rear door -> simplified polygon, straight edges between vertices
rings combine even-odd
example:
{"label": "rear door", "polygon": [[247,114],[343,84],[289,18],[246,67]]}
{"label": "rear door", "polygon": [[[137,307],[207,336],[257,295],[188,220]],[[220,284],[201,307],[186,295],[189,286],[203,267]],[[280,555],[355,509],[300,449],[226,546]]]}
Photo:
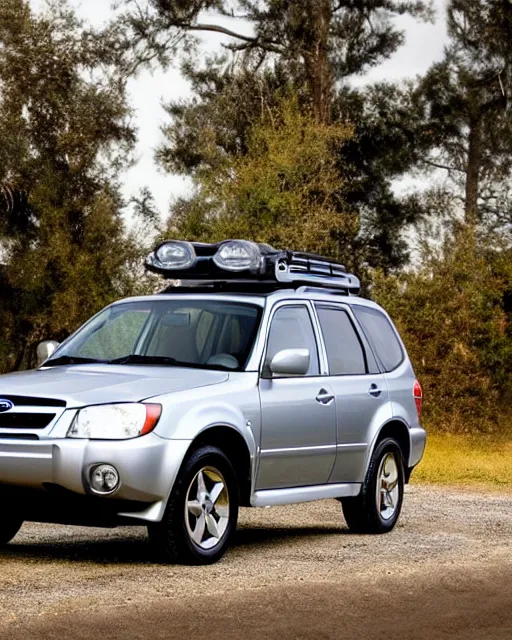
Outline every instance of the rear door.
{"label": "rear door", "polygon": [[335,392],[336,400],[337,438],[337,456],[330,482],[361,482],[364,478],[366,453],[370,443],[370,426],[374,420],[380,420],[379,412],[389,414],[389,395],[385,377],[381,372],[364,334],[360,333],[349,306],[335,303],[316,303],[315,307],[323,337],[329,370],[329,383]]}
{"label": "rear door", "polygon": [[406,418],[409,425],[414,427],[419,426],[418,416],[413,395],[413,387],[415,380],[414,371],[399,337],[390,319],[380,309],[358,305],[353,305],[353,311],[357,319],[371,343],[381,368],[385,373],[386,381],[389,391],[393,409],[393,414]]}

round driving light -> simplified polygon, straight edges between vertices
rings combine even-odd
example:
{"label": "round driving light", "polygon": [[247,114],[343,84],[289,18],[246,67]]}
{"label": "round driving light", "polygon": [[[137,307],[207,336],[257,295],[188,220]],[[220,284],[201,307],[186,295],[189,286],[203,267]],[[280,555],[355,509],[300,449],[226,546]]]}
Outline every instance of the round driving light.
{"label": "round driving light", "polygon": [[178,270],[187,269],[193,266],[196,260],[196,255],[194,247],[191,243],[179,241],[170,241],[163,244],[156,250],[155,255],[156,260],[162,268]]}
{"label": "round driving light", "polygon": [[220,268],[226,270],[235,272],[249,270],[257,270],[260,266],[262,258],[260,250],[257,244],[249,241],[241,240],[232,240],[221,245],[213,259],[214,263]]}
{"label": "round driving light", "polygon": [[118,488],[120,479],[117,469],[111,465],[101,464],[92,468],[90,475],[90,484],[92,489],[97,493],[108,494],[113,492]]}

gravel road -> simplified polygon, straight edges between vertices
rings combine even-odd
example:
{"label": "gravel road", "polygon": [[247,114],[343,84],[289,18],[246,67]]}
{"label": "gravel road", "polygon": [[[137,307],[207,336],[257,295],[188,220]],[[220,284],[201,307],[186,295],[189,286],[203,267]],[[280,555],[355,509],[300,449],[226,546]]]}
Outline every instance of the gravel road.
{"label": "gravel road", "polygon": [[383,536],[359,536],[348,533],[336,500],[270,509],[243,509],[234,547],[219,564],[204,568],[154,565],[142,529],[106,530],[27,524],[9,547],[0,552],[0,639],[9,640],[24,638],[122,638],[126,640],[149,638],[280,638],[387,638],[501,640],[512,640],[512,495],[414,486],[407,493],[401,521],[393,533]]}

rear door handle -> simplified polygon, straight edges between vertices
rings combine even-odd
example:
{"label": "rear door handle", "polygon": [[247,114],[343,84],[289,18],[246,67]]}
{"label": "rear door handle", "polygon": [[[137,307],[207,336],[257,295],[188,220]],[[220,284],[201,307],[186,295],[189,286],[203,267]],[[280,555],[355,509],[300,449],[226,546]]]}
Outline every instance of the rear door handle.
{"label": "rear door handle", "polygon": [[322,404],[327,405],[332,401],[334,400],[334,395],[326,390],[322,388],[316,397],[317,402],[318,402]]}
{"label": "rear door handle", "polygon": [[378,387],[374,382],[370,387],[368,391],[368,393],[372,396],[377,398],[381,395],[382,391],[382,390],[378,388]]}

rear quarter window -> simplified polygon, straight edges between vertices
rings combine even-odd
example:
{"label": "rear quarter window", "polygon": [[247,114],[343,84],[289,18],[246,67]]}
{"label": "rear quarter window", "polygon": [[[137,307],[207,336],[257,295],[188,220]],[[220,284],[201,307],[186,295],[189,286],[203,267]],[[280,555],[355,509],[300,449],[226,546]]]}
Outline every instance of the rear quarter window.
{"label": "rear quarter window", "polygon": [[404,353],[401,345],[397,337],[395,330],[386,316],[381,312],[376,309],[354,305],[353,304],[352,308],[355,315],[362,327],[375,352],[386,372],[392,371],[400,365],[404,358]]}

